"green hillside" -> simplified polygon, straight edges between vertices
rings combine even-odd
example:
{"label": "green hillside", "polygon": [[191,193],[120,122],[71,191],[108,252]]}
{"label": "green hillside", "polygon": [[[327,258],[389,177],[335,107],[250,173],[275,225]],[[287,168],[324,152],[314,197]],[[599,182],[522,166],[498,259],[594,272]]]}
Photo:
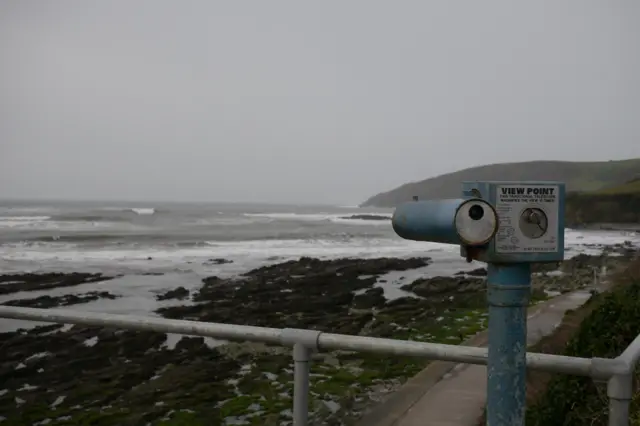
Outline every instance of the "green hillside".
{"label": "green hillside", "polygon": [[579,192],[602,191],[602,193],[613,191],[617,193],[622,190],[613,188],[625,182],[629,182],[627,190],[632,191],[639,183],[630,182],[640,176],[640,158],[628,160],[593,162],[536,161],[516,163],[507,163],[488,165],[470,168],[417,182],[409,183],[387,192],[381,193],[370,198],[361,206],[394,207],[404,202],[411,201],[413,196],[417,196],[421,199],[440,198],[454,198],[460,196],[461,182],[478,180],[497,181],[540,180],[564,181],[569,192]]}
{"label": "green hillside", "polygon": [[604,188],[596,191],[567,194],[565,217],[567,226],[574,227],[587,226],[593,224],[640,224],[640,179],[635,179],[622,184]]}
{"label": "green hillside", "polygon": [[640,194],[640,178],[638,178],[623,184],[605,188],[598,190],[593,192],[593,194],[608,195],[634,194]]}

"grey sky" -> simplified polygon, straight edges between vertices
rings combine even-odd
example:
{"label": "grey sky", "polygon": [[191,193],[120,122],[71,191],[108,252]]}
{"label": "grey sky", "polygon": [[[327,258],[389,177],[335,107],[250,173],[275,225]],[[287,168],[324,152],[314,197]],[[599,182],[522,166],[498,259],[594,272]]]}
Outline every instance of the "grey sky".
{"label": "grey sky", "polygon": [[82,198],[354,203],[402,183],[485,163],[539,159],[602,160],[640,156],[640,3],[636,0],[454,1],[195,1],[38,1],[2,0],[0,10],[0,197]]}

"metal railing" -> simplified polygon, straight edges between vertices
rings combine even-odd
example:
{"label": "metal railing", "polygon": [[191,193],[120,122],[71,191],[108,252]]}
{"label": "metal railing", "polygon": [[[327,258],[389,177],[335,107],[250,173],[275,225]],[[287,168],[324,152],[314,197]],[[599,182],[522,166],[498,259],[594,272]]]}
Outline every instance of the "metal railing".
{"label": "metal railing", "polygon": [[[488,353],[486,348],[430,343],[328,333],[303,329],[282,329],[167,319],[150,317],[93,313],[61,309],[56,310],[0,306],[0,318],[92,326],[99,326],[135,330],[152,331],[213,338],[232,341],[248,341],[292,347],[294,364],[293,426],[306,426],[308,421],[309,365],[312,352],[320,350],[343,350],[381,354],[420,357],[427,359],[481,365],[487,363]],[[619,357],[613,359],[572,357],[535,353],[526,353],[527,368],[536,370],[590,377],[595,380],[608,382],[607,394],[609,398],[609,426],[627,426],[629,422],[629,406],[633,394],[632,377],[637,362],[640,357],[640,334]]]}

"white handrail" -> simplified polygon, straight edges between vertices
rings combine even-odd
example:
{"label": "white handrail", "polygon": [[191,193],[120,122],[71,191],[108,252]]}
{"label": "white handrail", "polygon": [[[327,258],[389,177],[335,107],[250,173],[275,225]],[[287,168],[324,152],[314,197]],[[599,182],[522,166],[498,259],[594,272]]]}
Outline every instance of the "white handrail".
{"label": "white handrail", "polygon": [[[422,357],[427,359],[474,364],[486,364],[488,356],[486,348],[442,344],[327,333],[312,330],[294,329],[281,329],[219,323],[213,323],[140,316],[97,313],[62,309],[47,309],[0,306],[0,317],[12,319],[151,331],[215,338],[225,340],[259,342],[293,347],[296,366],[294,374],[294,426],[305,426],[307,422],[307,396],[309,381],[308,361],[312,350],[342,350],[392,355]],[[613,408],[617,407],[617,392],[621,387],[618,382],[626,383],[640,354],[640,335],[619,358],[613,359],[585,358],[536,353],[527,353],[527,368],[545,371],[592,377],[599,380],[609,380]],[[610,426],[620,426],[621,416],[610,414]],[[626,393],[621,404],[622,409],[626,398]]]}

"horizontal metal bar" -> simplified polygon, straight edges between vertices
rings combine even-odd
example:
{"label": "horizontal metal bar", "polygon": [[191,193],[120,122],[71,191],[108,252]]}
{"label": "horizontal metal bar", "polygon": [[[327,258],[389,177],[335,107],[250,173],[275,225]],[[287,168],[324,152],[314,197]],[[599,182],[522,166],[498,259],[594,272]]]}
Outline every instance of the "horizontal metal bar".
{"label": "horizontal metal bar", "polygon": [[421,357],[429,359],[475,364],[486,364],[487,348],[420,342],[381,338],[325,333],[321,333],[318,339],[319,349],[346,350],[391,355]]}
{"label": "horizontal metal bar", "polygon": [[[582,376],[593,376],[594,372],[593,365],[593,360],[588,358],[575,357],[571,357],[560,355],[533,353],[527,353],[527,368],[536,370]],[[602,374],[607,377],[613,375],[607,371],[603,371]]]}
{"label": "horizontal metal bar", "polygon": [[623,352],[619,357],[619,358],[627,363],[629,368],[629,373],[634,369],[637,362],[640,357],[640,336],[639,334]]}
{"label": "horizontal metal bar", "polygon": [[[24,320],[143,330],[207,337],[225,340],[261,342],[280,345],[286,329],[281,329],[179,320],[172,320],[163,318],[97,313],[60,309],[46,309],[0,306],[0,317]],[[487,364],[487,348],[429,343],[327,333],[320,333],[317,340],[318,348],[404,356],[412,356],[435,360],[483,365]],[[527,367],[532,369],[583,376],[593,376],[596,372],[593,359],[534,353],[527,353]],[[605,363],[600,362],[597,373],[602,378],[607,378],[619,372]]]}
{"label": "horizontal metal bar", "polygon": [[[393,355],[422,357],[428,359],[482,365],[487,365],[488,353],[487,348],[408,341],[358,336],[323,333],[319,336],[318,344],[321,349],[337,349]],[[592,359],[535,353],[527,353],[527,367],[532,369],[583,376],[592,376]]]}
{"label": "horizontal metal bar", "polygon": [[94,326],[98,326],[149,331],[153,331],[196,336],[211,337],[224,340],[249,341],[280,344],[281,329],[227,324],[165,319],[163,318],[114,314],[109,314],[60,309],[47,309],[0,306],[0,317],[15,319]]}

